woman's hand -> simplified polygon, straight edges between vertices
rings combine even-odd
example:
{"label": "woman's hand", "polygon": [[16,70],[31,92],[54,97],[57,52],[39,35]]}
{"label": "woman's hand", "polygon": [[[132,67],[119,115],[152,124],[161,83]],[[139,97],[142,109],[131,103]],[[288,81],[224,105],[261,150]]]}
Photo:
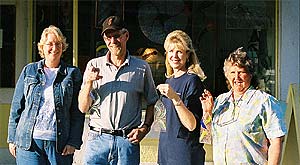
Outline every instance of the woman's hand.
{"label": "woman's hand", "polygon": [[178,97],[178,95],[169,84],[159,84],[157,87],[157,88],[160,92],[163,96],[164,95],[170,99],[173,99]]}
{"label": "woman's hand", "polygon": [[202,93],[202,97],[200,97],[201,105],[202,103],[203,114],[206,113],[212,114],[212,111],[214,104],[213,98],[211,94],[208,90],[205,89],[203,95]]}
{"label": "woman's hand", "polygon": [[14,156],[16,159],[16,148],[15,144],[11,143],[9,143],[9,150],[12,156]]}

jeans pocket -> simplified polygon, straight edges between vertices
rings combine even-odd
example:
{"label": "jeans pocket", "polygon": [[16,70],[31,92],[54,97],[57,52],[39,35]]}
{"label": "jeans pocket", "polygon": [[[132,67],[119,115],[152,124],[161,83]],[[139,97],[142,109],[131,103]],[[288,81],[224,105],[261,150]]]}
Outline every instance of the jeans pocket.
{"label": "jeans pocket", "polygon": [[99,136],[99,134],[91,131],[88,132],[87,140],[89,141],[96,140]]}

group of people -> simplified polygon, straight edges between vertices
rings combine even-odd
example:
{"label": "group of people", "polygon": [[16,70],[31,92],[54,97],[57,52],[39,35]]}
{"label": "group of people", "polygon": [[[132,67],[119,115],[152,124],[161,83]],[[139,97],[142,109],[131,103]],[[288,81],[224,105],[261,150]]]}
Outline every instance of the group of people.
{"label": "group of people", "polygon": [[[184,31],[176,30],[168,34],[164,43],[166,59],[166,83],[155,86],[150,68],[148,63],[130,54],[126,44],[129,38],[129,33],[122,19],[117,16],[110,16],[102,24],[102,36],[108,49],[106,56],[94,58],[88,62],[83,76],[78,68],[64,63],[61,58],[68,45],[60,29],[52,25],[44,29],[38,44],[39,53],[43,60],[28,64],[23,69],[17,82],[11,106],[8,128],[8,135],[9,151],[16,159],[17,164],[72,164],[75,149],[79,149],[82,144],[82,137],[85,113],[89,113],[89,130],[83,158],[83,164],[140,165],[140,142],[150,130],[154,119],[154,106],[159,97],[158,91],[162,95],[161,99],[166,109],[166,131],[160,133],[158,155],[158,165],[199,165],[205,163],[205,151],[202,144],[199,140],[202,129],[207,129],[208,134],[212,134],[213,144],[213,161],[217,164],[279,164],[281,153],[282,142],[286,132],[283,113],[276,98],[256,88],[254,67],[246,52],[239,48],[230,54],[224,63],[224,73],[231,87],[227,93],[222,94],[215,99],[202,83],[206,76],[201,68],[190,37]],[[143,100],[147,105],[145,118],[142,123],[142,104]]]}

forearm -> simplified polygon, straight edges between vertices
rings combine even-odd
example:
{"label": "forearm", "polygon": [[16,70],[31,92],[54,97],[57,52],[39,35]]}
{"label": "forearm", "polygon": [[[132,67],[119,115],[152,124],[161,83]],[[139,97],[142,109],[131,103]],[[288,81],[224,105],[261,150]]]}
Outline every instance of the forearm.
{"label": "forearm", "polygon": [[282,147],[282,142],[284,137],[280,137],[278,138],[270,139],[270,145],[268,151],[268,165],[279,165],[280,163]]}
{"label": "forearm", "polygon": [[84,87],[80,90],[78,98],[78,105],[79,109],[82,113],[86,113],[89,109],[92,103],[92,99],[91,98],[90,93],[92,89],[92,83],[85,83]]}
{"label": "forearm", "polygon": [[187,108],[179,97],[179,96],[171,100],[173,101],[173,102],[178,115],[181,122],[189,131],[193,131],[196,127],[196,119],[193,113],[187,109]]}
{"label": "forearm", "polygon": [[146,110],[144,123],[150,126],[151,126],[154,120],[154,105],[148,105]]}

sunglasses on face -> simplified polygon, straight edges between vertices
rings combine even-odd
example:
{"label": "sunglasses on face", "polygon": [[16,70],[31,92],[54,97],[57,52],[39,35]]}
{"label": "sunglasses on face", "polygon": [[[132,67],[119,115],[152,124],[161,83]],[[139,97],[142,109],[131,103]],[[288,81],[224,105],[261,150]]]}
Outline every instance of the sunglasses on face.
{"label": "sunglasses on face", "polygon": [[107,40],[111,40],[112,38],[117,39],[118,39],[124,34],[126,33],[124,32],[117,32],[115,33],[107,33],[106,35],[106,33],[102,36]]}

